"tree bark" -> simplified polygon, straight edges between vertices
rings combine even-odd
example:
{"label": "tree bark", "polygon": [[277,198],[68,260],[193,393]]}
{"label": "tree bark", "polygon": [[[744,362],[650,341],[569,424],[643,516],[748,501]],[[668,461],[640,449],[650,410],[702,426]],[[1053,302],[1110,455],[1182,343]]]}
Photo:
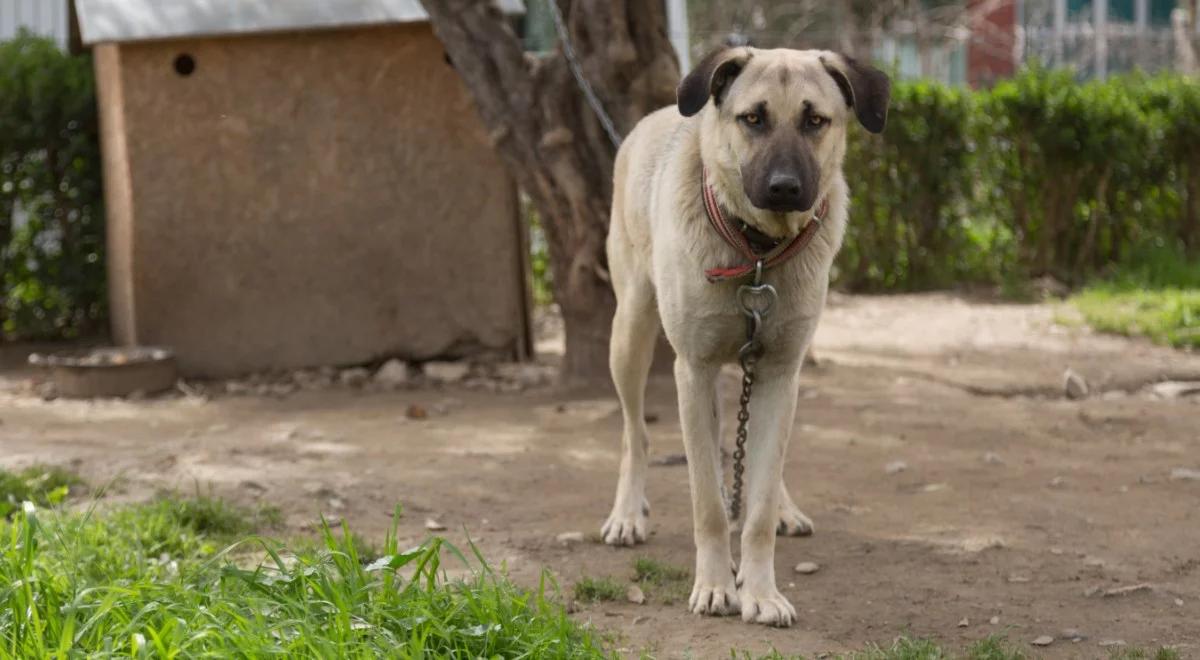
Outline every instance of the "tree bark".
{"label": "tree bark", "polygon": [[[615,305],[604,251],[612,192],[612,169],[616,151],[575,81],[560,46],[552,56],[536,58],[527,55],[509,23],[491,3],[478,0],[422,0],[435,31],[470,92],[494,146],[542,217],[548,245],[555,300],[562,310],[567,338],[563,374],[567,381],[597,381],[607,376],[609,330]],[[678,64],[667,33],[664,3],[639,0],[558,0],[583,73],[623,136],[642,116],[673,101],[679,76]]]}

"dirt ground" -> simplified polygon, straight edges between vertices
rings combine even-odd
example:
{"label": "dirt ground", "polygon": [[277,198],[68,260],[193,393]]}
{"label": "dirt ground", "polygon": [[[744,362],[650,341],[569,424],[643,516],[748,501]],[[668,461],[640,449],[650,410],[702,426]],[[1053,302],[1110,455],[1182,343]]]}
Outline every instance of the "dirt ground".
{"label": "dirt ground", "polygon": [[[688,615],[683,604],[583,604],[575,616],[614,634],[622,650],[654,649],[660,657],[727,657],[731,648],[811,654],[855,649],[903,634],[929,636],[953,648],[1000,631],[1040,658],[1107,658],[1113,639],[1135,646],[1175,645],[1183,658],[1200,658],[1200,483],[1186,470],[1200,470],[1200,395],[1172,397],[1151,387],[1164,379],[1200,381],[1200,357],[1055,324],[1055,306],[992,304],[940,295],[833,298],[815,343],[820,365],[807,370],[785,477],[802,508],[816,521],[814,537],[779,539],[776,564],[781,586],[800,614],[796,627],[780,630]],[[486,555],[529,585],[548,567],[567,588],[582,575],[629,578],[633,558],[644,555],[691,568],[692,542],[686,466],[653,467],[649,489],[652,537],[636,550],[609,548],[593,540],[612,503],[621,421],[612,393],[564,393],[549,387],[507,394],[429,387],[385,393],[337,388],[281,396],[166,397],[142,401],[42,401],[21,385],[26,373],[10,368],[0,380],[0,465],[11,468],[39,461],[73,465],[95,485],[116,479],[117,498],[138,498],[161,488],[204,488],[244,502],[267,501],[284,509],[289,535],[310,528],[318,513],[345,518],[356,531],[381,538],[397,502],[406,507],[399,529],[406,542],[424,538],[426,517],[445,523],[450,539],[461,543],[465,527]],[[672,382],[663,378],[650,386],[652,458],[682,453]],[[1092,397],[1076,402],[1062,397],[1063,373],[1069,367],[1088,378]],[[589,540],[564,547],[556,535],[583,531]],[[820,564],[814,575],[795,575],[792,566],[805,560]],[[406,417],[411,403],[431,411],[424,421]],[[1042,634],[1057,638],[1048,648],[1027,645]],[[735,375],[730,371],[724,391],[731,411]],[[558,344],[552,336],[542,343],[551,361]],[[1078,630],[1079,642],[1064,638],[1066,629]]]}

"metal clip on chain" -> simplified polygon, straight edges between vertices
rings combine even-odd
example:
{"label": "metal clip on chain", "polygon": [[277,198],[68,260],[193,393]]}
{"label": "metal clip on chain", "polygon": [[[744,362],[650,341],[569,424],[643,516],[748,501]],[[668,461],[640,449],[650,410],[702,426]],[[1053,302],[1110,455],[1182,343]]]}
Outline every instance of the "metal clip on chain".
{"label": "metal clip on chain", "polygon": [[737,300],[742,312],[747,318],[747,341],[740,349],[738,355],[743,374],[741,395],[739,399],[738,425],[736,433],[736,447],[734,452],[733,489],[730,507],[730,519],[740,520],[743,482],[745,450],[750,416],[749,407],[755,376],[755,365],[765,351],[759,337],[763,321],[769,314],[777,299],[777,292],[773,286],[763,283],[764,262],[760,259],[756,263],[753,283],[740,286],[737,291]]}

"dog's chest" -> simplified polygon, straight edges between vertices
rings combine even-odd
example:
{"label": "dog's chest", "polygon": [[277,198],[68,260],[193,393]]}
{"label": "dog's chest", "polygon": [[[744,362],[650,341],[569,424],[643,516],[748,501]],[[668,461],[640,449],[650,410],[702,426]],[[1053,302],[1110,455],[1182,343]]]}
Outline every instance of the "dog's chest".
{"label": "dog's chest", "polygon": [[[663,323],[669,339],[678,352],[703,361],[727,362],[736,359],[738,351],[748,340],[748,317],[743,312],[737,296],[738,282],[710,283],[701,276],[697,281],[683,282],[677,281],[659,290],[659,302]],[[818,323],[825,296],[824,282],[797,283],[794,278],[769,277],[765,280],[776,290],[776,299],[762,321],[758,338],[767,352],[783,359],[793,359],[809,341]]]}

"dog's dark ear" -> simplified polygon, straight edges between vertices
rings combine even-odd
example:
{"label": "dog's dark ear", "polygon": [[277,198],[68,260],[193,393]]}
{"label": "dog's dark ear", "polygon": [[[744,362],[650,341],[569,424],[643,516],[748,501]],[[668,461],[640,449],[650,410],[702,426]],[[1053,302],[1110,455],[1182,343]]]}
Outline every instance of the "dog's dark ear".
{"label": "dog's dark ear", "polygon": [[724,92],[740,72],[751,56],[747,48],[723,48],[709,54],[682,80],[677,90],[677,103],[680,113],[686,117],[694,116],[705,107],[710,97],[719,105]]}
{"label": "dog's dark ear", "polygon": [[831,53],[821,57],[822,64],[839,86],[848,105],[853,108],[859,121],[868,131],[878,134],[884,130],[890,98],[890,79],[881,71],[869,65],[862,64],[847,56]]}

